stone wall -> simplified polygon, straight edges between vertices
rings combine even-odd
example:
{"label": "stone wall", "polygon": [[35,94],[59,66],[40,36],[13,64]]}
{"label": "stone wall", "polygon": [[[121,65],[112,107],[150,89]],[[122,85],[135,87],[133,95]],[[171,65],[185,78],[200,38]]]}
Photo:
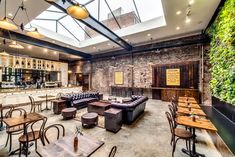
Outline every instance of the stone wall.
{"label": "stone wall", "polygon": [[[114,86],[114,71],[124,71],[124,84],[119,86],[132,87],[132,79],[133,81],[133,87],[151,87],[152,83],[152,65],[161,64],[178,63],[188,61],[200,61],[201,64],[202,45],[190,45],[192,46],[176,47],[177,48],[162,49],[159,51],[148,52],[144,52],[137,54],[133,55],[133,57],[129,55],[96,60],[91,63],[86,63],[83,68],[83,71],[90,71],[92,76],[91,85],[92,89],[97,90],[104,93],[110,93],[110,86]],[[209,86],[210,74],[209,69],[210,65],[208,60],[207,52],[205,52],[204,59],[204,73],[202,76],[202,70],[200,64],[200,78],[204,75],[204,80],[202,84],[202,79],[200,79],[199,88],[203,94],[203,99],[206,104],[211,104],[211,96]]]}

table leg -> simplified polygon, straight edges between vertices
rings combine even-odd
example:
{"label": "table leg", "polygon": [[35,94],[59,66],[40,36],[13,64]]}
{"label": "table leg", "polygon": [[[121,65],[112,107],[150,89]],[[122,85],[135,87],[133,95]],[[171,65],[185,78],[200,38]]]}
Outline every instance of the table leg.
{"label": "table leg", "polygon": [[[22,149],[22,154],[26,155],[27,154],[28,154],[29,156],[30,152],[29,149],[27,153],[27,149],[26,147],[27,147],[26,143],[24,143]],[[14,155],[21,149],[19,148],[15,150],[10,152],[8,155],[9,156]],[[23,134],[25,135],[27,132],[26,128],[26,124],[24,124],[24,130]],[[32,144],[34,143],[30,143],[28,146],[28,148],[34,145]]]}
{"label": "table leg", "polygon": [[187,150],[183,148],[182,151],[184,153],[191,157],[205,157],[205,155],[204,154],[200,154],[196,152],[196,139],[195,128],[192,128],[193,138],[192,150],[191,153]]}
{"label": "table leg", "polygon": [[46,105],[45,109],[44,109],[41,111],[47,110],[51,110],[48,106],[48,98],[46,94]]}

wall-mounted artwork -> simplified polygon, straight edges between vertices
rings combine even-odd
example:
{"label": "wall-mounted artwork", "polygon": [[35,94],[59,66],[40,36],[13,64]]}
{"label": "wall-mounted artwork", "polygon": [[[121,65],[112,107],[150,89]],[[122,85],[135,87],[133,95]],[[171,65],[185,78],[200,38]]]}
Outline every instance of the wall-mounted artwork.
{"label": "wall-mounted artwork", "polygon": [[180,69],[167,69],[166,72],[166,85],[169,86],[180,86]]}
{"label": "wall-mounted artwork", "polygon": [[116,71],[114,74],[114,81],[115,85],[123,85],[124,83],[124,76],[122,71]]}

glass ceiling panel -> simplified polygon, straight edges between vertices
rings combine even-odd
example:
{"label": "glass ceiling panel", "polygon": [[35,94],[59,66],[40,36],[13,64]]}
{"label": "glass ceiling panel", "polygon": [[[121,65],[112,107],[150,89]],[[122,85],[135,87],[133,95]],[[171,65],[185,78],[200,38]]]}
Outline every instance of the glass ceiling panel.
{"label": "glass ceiling panel", "polygon": [[[133,25],[153,19],[163,15],[163,11],[162,7],[161,0],[146,0],[148,1],[140,0],[94,0],[93,2],[89,3],[86,7],[91,15],[95,18],[101,22],[110,29],[114,31]],[[61,19],[60,18],[67,14],[53,6],[50,6],[47,10],[43,12],[33,20],[30,23],[35,24],[67,37],[81,41],[101,35],[95,32],[76,20],[77,22],[69,16],[67,16]],[[76,0],[79,4],[85,4],[91,0]],[[112,13],[111,15],[110,8],[117,19],[114,19]],[[35,20],[38,19],[52,19],[51,21],[47,20]],[[56,21],[52,20],[58,20],[58,18],[60,23],[57,23],[57,29],[56,26]],[[100,3],[100,8],[98,7]]]}
{"label": "glass ceiling panel", "polygon": [[67,14],[63,13],[53,12],[47,11],[45,11],[42,13],[38,16],[37,15],[37,19],[52,19],[56,20],[64,16],[65,15]]}

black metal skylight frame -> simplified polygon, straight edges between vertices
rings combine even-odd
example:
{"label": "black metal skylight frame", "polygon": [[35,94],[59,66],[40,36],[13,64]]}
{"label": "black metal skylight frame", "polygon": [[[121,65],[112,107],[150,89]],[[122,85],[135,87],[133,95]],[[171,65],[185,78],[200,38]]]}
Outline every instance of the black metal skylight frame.
{"label": "black metal skylight frame", "polygon": [[[61,11],[49,10],[44,10],[47,12],[51,12],[61,14],[65,14],[63,15],[59,18],[55,19],[51,18],[35,18],[34,20],[50,21],[55,22],[55,27],[56,25],[55,32],[58,33],[58,27],[59,25],[63,27],[76,41],[80,42],[81,40],[76,37],[63,23],[64,22],[59,21],[66,17],[68,16],[68,15]],[[90,38],[91,38],[91,36],[79,23],[76,19],[71,18],[74,23],[76,23],[77,26]]]}

